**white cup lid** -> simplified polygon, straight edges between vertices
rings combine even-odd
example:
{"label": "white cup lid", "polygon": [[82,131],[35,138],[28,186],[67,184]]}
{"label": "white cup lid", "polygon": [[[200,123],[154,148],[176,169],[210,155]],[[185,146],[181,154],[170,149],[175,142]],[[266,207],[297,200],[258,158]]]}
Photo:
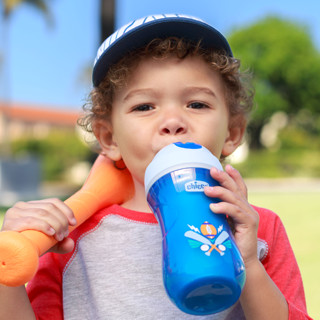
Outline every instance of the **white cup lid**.
{"label": "white cup lid", "polygon": [[189,167],[193,167],[210,169],[215,166],[218,170],[223,170],[221,163],[210,151],[201,145],[189,142],[185,143],[178,142],[169,145],[160,150],[156,155],[147,168],[145,174],[145,189],[146,195],[154,182],[166,174],[172,171]]}

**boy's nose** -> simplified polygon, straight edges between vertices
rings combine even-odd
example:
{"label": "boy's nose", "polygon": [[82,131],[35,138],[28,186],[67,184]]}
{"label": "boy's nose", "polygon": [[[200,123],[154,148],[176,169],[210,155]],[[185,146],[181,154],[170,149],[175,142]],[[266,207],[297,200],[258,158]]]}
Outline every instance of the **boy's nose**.
{"label": "boy's nose", "polygon": [[160,134],[165,135],[178,135],[183,134],[187,132],[187,125],[183,119],[181,118],[183,117],[175,116],[167,116],[163,121],[160,126]]}

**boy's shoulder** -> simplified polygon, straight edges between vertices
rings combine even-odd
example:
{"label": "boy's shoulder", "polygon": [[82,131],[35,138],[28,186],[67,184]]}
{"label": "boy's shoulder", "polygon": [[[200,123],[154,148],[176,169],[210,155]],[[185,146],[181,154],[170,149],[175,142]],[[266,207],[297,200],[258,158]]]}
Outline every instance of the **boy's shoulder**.
{"label": "boy's shoulder", "polygon": [[258,236],[262,233],[267,233],[274,232],[276,228],[283,227],[282,221],[278,215],[278,214],[273,211],[269,209],[253,205],[251,206],[256,210],[259,215],[259,221]]}
{"label": "boy's shoulder", "polygon": [[261,207],[254,205],[251,206],[259,213],[260,218],[265,219],[279,219],[279,216],[273,211],[269,209]]}

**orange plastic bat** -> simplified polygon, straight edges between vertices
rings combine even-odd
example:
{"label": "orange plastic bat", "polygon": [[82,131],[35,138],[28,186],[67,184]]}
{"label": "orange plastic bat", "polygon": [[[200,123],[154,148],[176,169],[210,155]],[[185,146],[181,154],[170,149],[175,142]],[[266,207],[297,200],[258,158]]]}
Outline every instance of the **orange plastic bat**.
{"label": "orange plastic bat", "polygon": [[[131,176],[128,170],[120,170],[116,169],[111,161],[100,155],[95,162],[86,181],[81,189],[64,202],[72,209],[77,220],[77,226],[68,228],[71,231],[81,224],[97,211],[112,204],[120,204],[132,197],[133,191],[133,185]],[[39,257],[57,243],[54,237],[48,236],[41,232],[33,230],[27,230],[22,232],[8,231],[0,232],[0,284],[8,286],[20,286],[31,280],[38,268]]]}

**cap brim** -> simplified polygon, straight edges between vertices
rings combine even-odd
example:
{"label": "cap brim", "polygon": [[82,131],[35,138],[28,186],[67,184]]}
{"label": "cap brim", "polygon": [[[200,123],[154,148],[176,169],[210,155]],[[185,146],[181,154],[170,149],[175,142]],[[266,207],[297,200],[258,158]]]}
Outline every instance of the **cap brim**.
{"label": "cap brim", "polygon": [[201,46],[204,48],[208,48],[220,50],[224,50],[227,55],[232,56],[232,51],[225,37],[218,31],[206,23],[199,20],[177,16],[176,18],[171,17],[151,21],[147,23],[141,24],[124,33],[117,37],[117,32],[108,38],[109,43],[105,50],[97,58],[94,66],[92,78],[94,86],[98,86],[105,76],[110,66],[115,63],[126,54],[135,49],[142,47],[150,42],[154,38],[178,37],[197,42],[201,39]]}

